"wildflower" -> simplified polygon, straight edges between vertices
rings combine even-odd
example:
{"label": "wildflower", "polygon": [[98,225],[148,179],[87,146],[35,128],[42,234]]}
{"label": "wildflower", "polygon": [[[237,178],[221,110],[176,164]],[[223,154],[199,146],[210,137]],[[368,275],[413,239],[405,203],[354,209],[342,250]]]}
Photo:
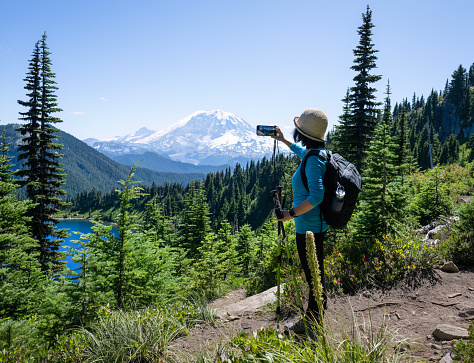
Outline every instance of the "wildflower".
{"label": "wildflower", "polygon": [[323,289],[321,281],[318,259],[317,258],[316,250],[314,242],[314,236],[312,232],[306,232],[306,251],[309,265],[313,279],[312,278],[313,291],[315,299],[318,305],[320,311],[322,311],[322,305],[323,301],[322,294]]}

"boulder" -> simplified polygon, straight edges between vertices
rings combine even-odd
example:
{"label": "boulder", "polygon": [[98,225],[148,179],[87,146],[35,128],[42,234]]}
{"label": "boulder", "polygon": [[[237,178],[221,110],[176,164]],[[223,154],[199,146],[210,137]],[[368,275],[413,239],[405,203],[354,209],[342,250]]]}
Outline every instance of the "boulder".
{"label": "boulder", "polygon": [[446,324],[439,324],[433,332],[432,335],[441,340],[466,339],[469,339],[469,334],[467,329]]}
{"label": "boulder", "polygon": [[[229,321],[236,320],[246,315],[255,313],[267,305],[275,303],[277,299],[276,294],[277,288],[276,286],[263,292],[249,297],[243,300],[238,301],[234,303],[221,308],[216,309],[216,315],[222,320]],[[281,292],[283,292],[283,285],[281,285]]]}
{"label": "boulder", "polygon": [[459,272],[459,270],[457,266],[451,261],[446,261],[443,266],[440,267],[441,271],[449,273],[455,273]]}

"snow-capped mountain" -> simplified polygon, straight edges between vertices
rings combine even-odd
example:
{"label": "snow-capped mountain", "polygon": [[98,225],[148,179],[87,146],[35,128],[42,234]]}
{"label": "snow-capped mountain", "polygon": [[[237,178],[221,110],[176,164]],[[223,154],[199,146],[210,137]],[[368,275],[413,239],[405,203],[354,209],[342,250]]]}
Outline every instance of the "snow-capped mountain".
{"label": "snow-capped mountain", "polygon": [[175,160],[195,164],[206,165],[236,164],[235,162],[243,163],[250,159],[260,159],[271,154],[274,141],[268,137],[260,137],[256,135],[255,129],[242,119],[230,113],[219,110],[214,111],[198,111],[160,131],[154,131],[142,128],[133,134],[106,140],[86,139],[85,142],[99,151],[110,156],[129,154],[138,154],[147,151],[152,151]]}

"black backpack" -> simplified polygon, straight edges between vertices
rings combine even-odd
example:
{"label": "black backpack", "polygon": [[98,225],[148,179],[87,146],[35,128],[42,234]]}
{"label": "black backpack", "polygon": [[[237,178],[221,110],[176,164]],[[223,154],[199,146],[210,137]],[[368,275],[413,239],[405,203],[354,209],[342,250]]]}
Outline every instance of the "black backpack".
{"label": "black backpack", "polygon": [[[320,150],[312,149],[304,157],[301,164],[301,174],[303,185],[309,191],[305,169],[306,162],[309,156],[314,155],[325,161],[327,160],[326,167],[326,171],[323,183],[324,183],[325,191],[323,200],[319,206],[326,223],[333,228],[338,229],[346,226],[351,217],[356,205],[362,182],[361,177],[355,166],[338,154],[332,154],[329,150],[327,158]],[[341,199],[335,200],[338,188],[344,190],[345,194],[341,202]],[[336,204],[343,202],[341,211],[334,210],[334,206],[333,199]]]}

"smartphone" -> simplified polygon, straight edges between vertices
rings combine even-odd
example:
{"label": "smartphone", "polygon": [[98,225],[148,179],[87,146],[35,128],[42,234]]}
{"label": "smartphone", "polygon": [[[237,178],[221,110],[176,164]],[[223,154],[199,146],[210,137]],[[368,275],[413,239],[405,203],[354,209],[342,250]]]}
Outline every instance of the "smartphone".
{"label": "smartphone", "polygon": [[260,136],[276,136],[277,134],[275,126],[257,125],[256,130],[257,135]]}

